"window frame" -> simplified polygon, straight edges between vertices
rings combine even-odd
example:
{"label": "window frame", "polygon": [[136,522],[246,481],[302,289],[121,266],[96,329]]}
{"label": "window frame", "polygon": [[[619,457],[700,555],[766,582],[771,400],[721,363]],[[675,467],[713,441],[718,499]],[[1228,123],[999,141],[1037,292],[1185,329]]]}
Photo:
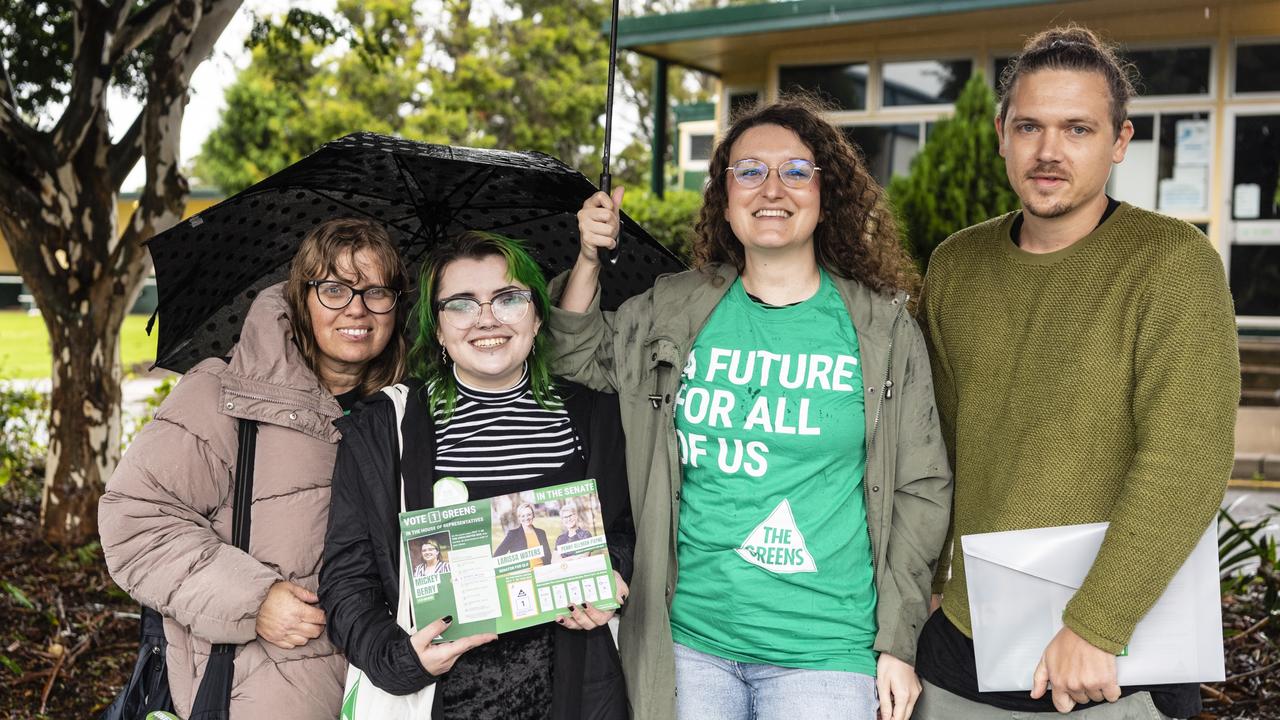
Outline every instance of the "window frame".
{"label": "window frame", "polygon": [[925,103],[889,106],[884,103],[884,66],[888,64],[918,62],[947,62],[968,61],[970,65],[970,76],[979,70],[979,59],[972,55],[960,53],[922,57],[917,55],[899,57],[895,56],[880,57],[875,60],[872,74],[875,79],[876,99],[875,112],[890,113],[909,111],[954,111],[954,101],[938,103]]}
{"label": "window frame", "polygon": [[1242,46],[1263,45],[1273,45],[1280,46],[1280,36],[1250,36],[1233,38],[1229,48],[1230,56],[1227,69],[1226,86],[1224,95],[1227,100],[1268,100],[1280,98],[1280,88],[1269,91],[1239,92],[1235,91],[1238,68],[1238,48]]}

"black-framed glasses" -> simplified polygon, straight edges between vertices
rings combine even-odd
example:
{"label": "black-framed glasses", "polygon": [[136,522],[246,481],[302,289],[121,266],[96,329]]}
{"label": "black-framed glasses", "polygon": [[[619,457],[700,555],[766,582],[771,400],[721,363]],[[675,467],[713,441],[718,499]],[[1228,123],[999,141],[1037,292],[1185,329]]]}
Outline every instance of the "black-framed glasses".
{"label": "black-framed glasses", "polygon": [[808,186],[817,172],[822,170],[806,159],[793,159],[782,163],[776,167],[771,167],[762,161],[752,158],[747,158],[738,161],[726,169],[742,187],[755,188],[763,185],[771,171],[776,171],[783,185],[792,188],[802,188]]}
{"label": "black-framed glasses", "polygon": [[470,297],[457,297],[438,302],[436,307],[441,316],[453,327],[464,331],[475,326],[481,318],[483,306],[488,305],[495,319],[501,324],[508,325],[517,323],[525,318],[532,303],[532,290],[509,290],[494,295],[490,301],[482,302]]}
{"label": "black-framed glasses", "polygon": [[357,289],[340,282],[325,280],[310,280],[305,285],[315,288],[317,298],[324,307],[334,310],[340,310],[346,308],[356,296],[360,296],[365,307],[370,313],[383,314],[392,312],[402,291],[382,286],[373,286],[362,289]]}

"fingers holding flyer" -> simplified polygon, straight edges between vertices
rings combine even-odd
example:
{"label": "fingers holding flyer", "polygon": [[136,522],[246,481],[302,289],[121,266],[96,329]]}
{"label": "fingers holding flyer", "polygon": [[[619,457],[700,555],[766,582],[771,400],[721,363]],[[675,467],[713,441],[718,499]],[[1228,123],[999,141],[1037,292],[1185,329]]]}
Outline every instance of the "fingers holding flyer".
{"label": "fingers holding flyer", "polygon": [[[576,630],[591,630],[605,625],[613,618],[617,609],[601,610],[584,602],[580,605],[571,605],[568,609],[571,614],[556,619],[558,623],[569,629]],[[629,592],[629,588],[617,571],[612,571],[616,590],[615,600],[619,607],[623,605]]]}
{"label": "fingers holding flyer", "polygon": [[486,633],[464,636],[452,641],[437,643],[431,642],[437,637],[441,635],[452,622],[452,616],[446,616],[431,623],[411,636],[410,642],[423,668],[433,676],[439,676],[449,671],[460,657],[469,650],[497,639],[497,633]]}

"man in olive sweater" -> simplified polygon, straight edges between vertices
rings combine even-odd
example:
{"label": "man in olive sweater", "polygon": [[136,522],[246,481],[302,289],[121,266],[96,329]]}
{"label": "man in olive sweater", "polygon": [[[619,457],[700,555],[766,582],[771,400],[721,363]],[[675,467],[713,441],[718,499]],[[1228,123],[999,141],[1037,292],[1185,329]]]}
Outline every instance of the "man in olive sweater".
{"label": "man in olive sweater", "polygon": [[[924,331],[930,342],[938,406],[956,476],[951,548],[941,562],[935,589],[942,594],[941,606],[922,630],[916,668],[926,683],[916,719],[1016,718],[1091,708],[1089,718],[1193,717],[1201,707],[1196,684],[1119,688],[1115,659],[1210,523],[1220,504],[1233,461],[1233,435],[1240,380],[1234,313],[1220,257],[1201,232],[1189,224],[1112,200],[1103,192],[1112,165],[1122,161],[1133,130],[1125,110],[1133,87],[1114,55],[1092,32],[1075,26],[1046,31],[1031,39],[1002,79],[997,130],[1009,180],[1023,209],[961,231],[942,244],[931,257],[921,307]],[[1097,559],[1063,614],[1063,628],[1044,650],[1031,693],[978,693],[960,537],[968,534],[1105,521],[1111,524]]]}

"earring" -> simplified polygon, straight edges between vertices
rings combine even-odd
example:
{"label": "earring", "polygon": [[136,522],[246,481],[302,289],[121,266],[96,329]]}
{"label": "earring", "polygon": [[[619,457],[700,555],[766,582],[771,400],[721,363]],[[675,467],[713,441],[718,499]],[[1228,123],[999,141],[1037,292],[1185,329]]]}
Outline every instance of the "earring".
{"label": "earring", "polygon": [[443,346],[441,346],[441,359],[443,364],[448,365],[449,363],[449,357],[446,348]]}

